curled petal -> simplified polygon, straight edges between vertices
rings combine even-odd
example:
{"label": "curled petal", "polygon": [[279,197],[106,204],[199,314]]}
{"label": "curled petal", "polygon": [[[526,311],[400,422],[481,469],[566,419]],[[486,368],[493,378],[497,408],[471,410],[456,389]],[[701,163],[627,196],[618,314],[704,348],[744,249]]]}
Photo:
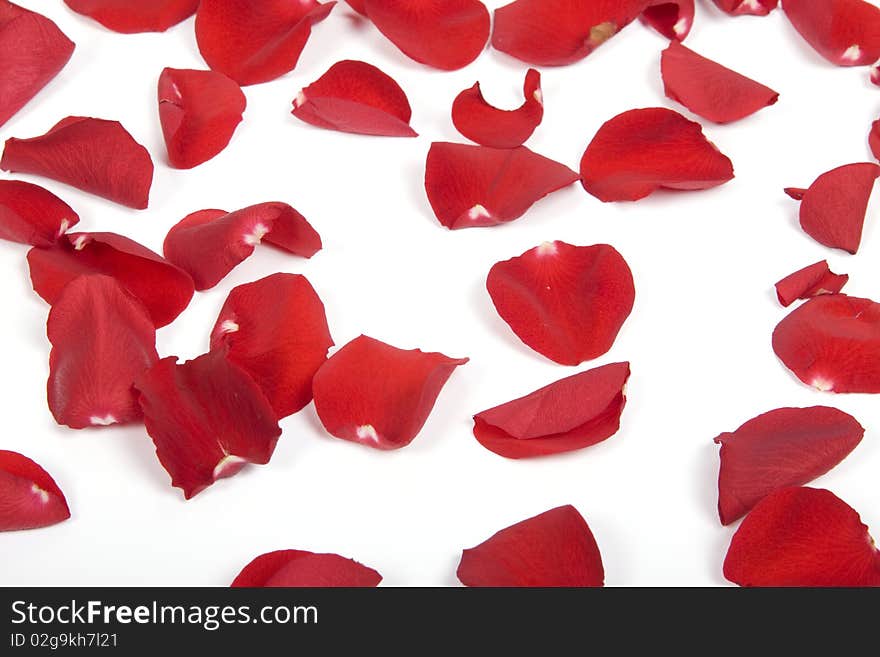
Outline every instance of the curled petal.
{"label": "curled petal", "polygon": [[316,588],[335,587],[376,587],[383,578],[378,572],[355,561],[335,554],[319,554],[298,550],[281,550],[260,555],[248,564],[232,582],[231,587],[312,587]]}
{"label": "curled petal", "polygon": [[199,4],[199,0],[64,0],[66,5],[75,12],[88,16],[112,31],[127,34],[149,32],[163,32],[193,15]]}
{"label": "curled petal", "polygon": [[839,275],[830,271],[827,261],[823,260],[793,273],[776,283],[777,298],[782,306],[787,307],[797,299],[807,299],[824,294],[834,294],[839,293],[849,279],[848,274]]}
{"label": "curled petal", "polygon": [[879,120],[872,123],[872,127],[869,136],[869,145],[874,156],[876,158],[880,161],[880,120]]}
{"label": "curled petal", "polygon": [[16,452],[0,450],[0,531],[10,531],[39,528],[59,523],[70,517],[70,512],[64,495],[53,479],[45,470],[32,460]]}
{"label": "curled petal", "polygon": [[714,0],[715,4],[726,13],[736,16],[745,15],[766,16],[777,7],[779,0]]}
{"label": "curled petal", "polygon": [[870,65],[880,59],[880,8],[862,0],[784,0],[782,4],[783,11],[796,30],[822,56],[837,66],[857,66]]}
{"label": "curled petal", "polygon": [[560,364],[573,365],[599,357],[609,350],[633,307],[635,294],[631,271],[623,257],[610,245],[575,246],[559,241],[545,243],[517,257],[495,264],[488,275],[487,288],[498,313],[520,339],[529,347]]}
{"label": "curled petal", "polygon": [[50,247],[65,234],[68,229],[79,222],[79,215],[62,200],[42,187],[21,181],[0,180],[0,238],[15,242],[41,247]]}
{"label": "curled petal", "polygon": [[651,27],[670,40],[683,41],[688,35],[693,25],[695,13],[695,0],[649,0],[643,3],[644,8],[640,18],[643,23]]}

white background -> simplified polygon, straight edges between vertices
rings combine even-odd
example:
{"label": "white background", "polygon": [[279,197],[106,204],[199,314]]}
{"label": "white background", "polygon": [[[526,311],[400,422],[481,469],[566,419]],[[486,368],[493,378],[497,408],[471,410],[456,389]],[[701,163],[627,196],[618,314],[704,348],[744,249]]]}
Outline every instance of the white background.
{"label": "white background", "polygon": [[[454,373],[420,436],[406,449],[389,454],[328,437],[311,407],[281,422],[284,432],[269,466],[251,466],[186,503],[158,462],[142,426],[76,432],[56,426],[44,402],[49,346],[44,334],[48,308],[30,289],[24,246],[0,243],[0,364],[0,448],[20,451],[46,467],[67,495],[73,518],[53,528],[0,534],[0,583],[8,585],[227,585],[247,562],[262,553],[284,547],[341,553],[380,570],[387,585],[454,585],[459,553],[509,525],[560,504],[573,503],[587,519],[600,545],[609,585],[721,585],[721,564],[733,530],[720,525],[716,514],[717,436],[774,407],[825,404],[853,413],[867,429],[864,441],[846,461],[817,482],[850,503],[868,524],[880,529],[879,404],[872,396],[823,394],[801,385],[774,357],[769,337],[786,312],[774,300],[773,282],[799,268],[826,257],[834,270],[852,275],[846,292],[862,296],[877,295],[880,236],[872,204],[861,251],[856,257],[819,246],[798,229],[796,204],[781,193],[784,186],[808,186],[819,173],[845,163],[870,160],[866,135],[880,108],[880,90],[868,84],[867,69],[835,69],[801,41],[779,10],[767,18],[729,18],[703,0],[687,45],[778,90],[780,103],[732,126],[705,125],[707,135],[735,162],[736,180],[707,192],[656,194],[638,203],[602,204],[575,185],[536,205],[525,217],[508,226],[449,232],[434,219],[423,189],[424,158],[432,140],[460,141],[448,114],[455,94],[480,79],[488,100],[509,109],[519,105],[525,65],[491,49],[463,71],[441,73],[410,61],[343,3],[315,31],[294,74],[246,90],[249,109],[231,144],[219,157],[189,172],[168,168],[157,116],[156,83],[162,67],[205,68],[195,45],[192,18],[164,34],[118,35],[68,10],[60,0],[19,2],[49,16],[78,44],[73,59],[57,79],[0,130],[0,138],[38,136],[67,114],[117,119],[150,150],[157,166],[149,210],[136,212],[47,180],[25,177],[59,194],[81,214],[80,230],[116,230],[160,252],[165,232],[188,212],[205,208],[236,209],[269,199],[290,202],[321,232],[326,248],[309,262],[263,247],[210,292],[198,294],[185,314],[158,334],[159,354],[193,358],[207,349],[209,332],[230,288],[277,271],[303,272],[320,292],[337,346],[365,333],[400,347],[440,351],[472,361]],[[496,314],[483,285],[490,265],[554,238],[582,245],[610,243],[620,250],[634,271],[636,306],[610,353],[577,369],[556,365],[523,346]],[[620,433],[598,446],[569,454],[516,462],[489,453],[472,438],[470,415],[585,368],[630,359],[633,372]],[[661,105],[691,114],[663,96],[658,64],[666,40],[636,22],[578,65],[542,70],[546,117],[527,146],[576,169],[585,148],[602,122],[627,109]],[[345,58],[364,59],[395,77],[410,97],[418,140],[361,137],[312,128],[289,115],[296,92]]]}

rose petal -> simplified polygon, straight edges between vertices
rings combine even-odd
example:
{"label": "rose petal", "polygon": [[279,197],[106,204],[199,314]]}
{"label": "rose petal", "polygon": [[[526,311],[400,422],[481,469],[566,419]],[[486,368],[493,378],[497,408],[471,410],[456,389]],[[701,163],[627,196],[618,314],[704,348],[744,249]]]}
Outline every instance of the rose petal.
{"label": "rose petal", "polygon": [[306,278],[299,275],[278,273],[255,282],[233,288],[224,304],[211,335],[211,350],[223,350],[226,357],[247,372],[260,386],[280,419],[297,412],[312,400],[312,380],[317,370],[326,361],[328,349],[333,345],[322,302]]}
{"label": "rose petal", "polygon": [[741,15],[745,15],[766,16],[777,7],[779,0],[714,0],[715,4],[726,13],[736,16]]}
{"label": "rose petal", "polygon": [[50,357],[50,372],[47,386],[49,407],[57,422],[75,429],[126,423],[138,420],[142,416],[133,387],[134,380],[158,361],[155,328],[143,305],[121,287],[115,279],[101,275],[87,275],[78,277],[64,287],[51,309],[47,325],[47,334],[52,346]]}
{"label": "rose petal", "polygon": [[880,160],[880,120],[873,122],[869,137],[869,143],[873,156],[879,160]]}
{"label": "rose petal", "polygon": [[315,408],[324,427],[333,436],[383,450],[399,449],[409,444],[423,427],[443,386],[456,368],[468,362],[468,358],[454,359],[439,353],[425,353],[419,350],[402,350],[365,336],[360,336],[341,348],[321,366],[313,380]]}
{"label": "rose petal", "polygon": [[199,0],[64,0],[65,4],[75,12],[90,17],[112,31],[127,34],[149,32],[163,32],[193,15],[199,4]]}
{"label": "rose petal", "polygon": [[65,497],[53,479],[45,470],[32,460],[16,452],[0,450],[0,531],[10,531],[39,528],[59,523],[69,518],[70,513]]}
{"label": "rose petal", "polygon": [[239,264],[253,253],[255,246],[263,241],[293,254],[309,258],[322,248],[320,237],[302,215],[287,204],[269,201],[229,213],[222,210],[203,210],[190,214],[173,227],[166,237],[163,249],[166,258],[189,273],[193,278],[197,290],[205,290],[214,286]]}
{"label": "rose petal", "polygon": [[724,577],[741,586],[782,587],[823,587],[880,586],[880,554],[856,511],[827,490],[795,487],[776,491],[757,504],[734,535],[724,563]]}
{"label": "rose petal", "polygon": [[160,462],[172,477],[172,485],[183,489],[186,500],[191,498],[219,479],[237,474],[246,463],[265,464],[269,462],[281,432],[270,404],[252,378],[220,352],[213,352],[181,364],[173,357],[162,359],[135,382],[147,431],[153,440]]}
{"label": "rose petal", "polygon": [[7,180],[0,180],[0,239],[42,247],[50,247],[65,234],[68,229],[79,222],[79,217],[75,211],[62,200],[42,187],[21,181]]}
{"label": "rose petal", "polygon": [[731,433],[722,433],[713,440],[721,446],[720,452],[719,495],[718,509],[722,524],[727,525],[747,514],[757,503],[773,491],[790,486],[801,486],[826,473],[843,460],[860,442],[864,434],[864,428],[851,416],[834,408],[816,406],[808,408],[782,408],[767,412],[750,420]]}
{"label": "rose petal", "polygon": [[559,241],[543,244],[515,258],[494,264],[488,276],[487,289],[500,316],[526,345],[557,363],[574,366],[608,352],[633,306],[635,294],[631,271],[622,256],[610,245],[575,246]]}
{"label": "rose petal", "polygon": [[849,279],[848,274],[839,275],[830,271],[827,261],[823,260],[793,273],[776,283],[777,298],[782,306],[787,307],[797,299],[807,299],[824,294],[834,294],[839,293]]}
{"label": "rose petal", "polygon": [[315,82],[301,90],[294,102],[292,114],[304,122],[320,127],[350,133],[382,136],[413,137],[418,135],[409,125],[412,112],[406,94],[392,78],[374,66],[361,61],[345,60],[335,64]]}
{"label": "rose petal", "polygon": [[640,17],[641,22],[651,27],[670,40],[682,41],[688,36],[693,24],[695,13],[695,0],[649,0],[643,3],[644,8]]}
{"label": "rose petal", "polygon": [[671,110],[662,108],[635,109],[621,114],[603,125],[587,148],[581,162],[581,180],[586,191],[604,202],[640,200],[659,189],[700,190],[722,185],[734,177],[732,162],[704,137],[700,125]]}
{"label": "rose petal", "polygon": [[459,132],[467,138],[482,145],[495,148],[515,148],[522,145],[533,133],[542,120],[544,111],[543,98],[540,86],[540,72],[530,68],[526,75],[523,89],[525,101],[518,109],[508,111],[496,108],[487,103],[482,94],[479,81],[473,87],[460,93],[454,101],[452,109],[452,120]]}
{"label": "rose petal", "polygon": [[153,173],[153,164],[149,154],[118,122],[92,118],[68,117],[57,124],[44,135],[28,139],[7,139],[0,166],[3,170],[41,175],[132,208],[143,209],[147,208]]}
{"label": "rose petal", "polygon": [[346,0],[346,2],[353,10],[362,15],[366,16],[365,0]]}
{"label": "rose petal", "polygon": [[67,284],[79,276],[86,274],[104,274],[115,278],[123,288],[144,304],[157,329],[170,323],[188,306],[194,292],[193,281],[187,273],[133,240],[113,233],[74,233],[61,240],[51,249],[32,249],[27,256],[34,291],[50,304],[54,304]]}
{"label": "rose petal", "polygon": [[782,4],[783,11],[796,30],[819,54],[838,66],[855,66],[870,65],[880,59],[880,8],[861,0],[784,0]]}
{"label": "rose petal", "polygon": [[615,434],[619,428],[621,414],[626,403],[625,386],[630,374],[629,363],[615,363],[590,370],[557,381],[526,396],[474,415],[474,436],[486,448],[506,458],[523,458],[568,452],[596,444]]}
{"label": "rose petal", "polygon": [[457,574],[460,581],[468,587],[600,587],[604,585],[604,570],[599,549],[587,523],[573,506],[567,505],[550,510],[501,530],[480,545],[463,551]]}
{"label": "rose petal", "polygon": [[315,588],[336,587],[376,587],[383,578],[378,572],[355,561],[335,554],[319,554],[298,550],[281,550],[260,555],[248,564],[232,582],[231,587],[311,587]]}
{"label": "rose petal", "polygon": [[246,107],[246,99],[237,83],[218,72],[165,68],[160,76],[158,86],[159,114],[170,163],[174,168],[189,169],[212,159],[228,145]]}
{"label": "rose petal", "polygon": [[437,142],[430,147],[426,163],[425,186],[429,202],[440,223],[450,229],[491,226],[512,221],[524,215],[532,205],[542,198],[577,181],[578,174],[562,164],[536,154],[524,147],[513,149],[496,149],[478,146]]}

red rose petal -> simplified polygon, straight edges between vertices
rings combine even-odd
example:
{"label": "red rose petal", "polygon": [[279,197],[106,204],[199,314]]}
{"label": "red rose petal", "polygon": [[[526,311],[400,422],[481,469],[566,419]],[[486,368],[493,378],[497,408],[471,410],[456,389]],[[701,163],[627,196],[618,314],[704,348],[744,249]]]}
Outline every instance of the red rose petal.
{"label": "red rose petal", "polygon": [[147,431],[155,444],[158,458],[172,478],[172,485],[183,490],[188,500],[219,479],[236,474],[246,463],[265,464],[269,462],[281,432],[270,404],[252,378],[220,352],[213,352],[179,365],[175,357],[164,358],[135,381]]}
{"label": "red rose petal", "polygon": [[766,16],[777,7],[779,0],[714,0],[715,4],[726,13],[733,15],[745,15]]}
{"label": "red rose petal", "polygon": [[335,1],[322,4],[314,0],[262,0],[258,3],[248,0],[201,0],[196,16],[195,30],[199,49],[210,68],[223,73],[243,86],[266,82],[277,78],[293,70],[311,34],[312,26],[324,20],[335,6]]}
{"label": "red rose petal", "polygon": [[796,30],[819,54],[838,66],[855,66],[870,65],[880,59],[880,8],[861,0],[784,0],[782,4],[783,11]]}
{"label": "red rose petal", "polygon": [[0,0],[0,127],[21,109],[62,70],[72,55],[76,45],[49,19],[4,0]]}
{"label": "red rose petal", "polygon": [[60,241],[51,249],[33,249],[27,254],[34,291],[50,304],[54,304],[65,286],[82,274],[104,274],[115,278],[124,288],[144,305],[157,328],[170,324],[188,305],[194,293],[193,281],[187,273],[133,240],[113,233],[75,233]]}
{"label": "red rose petal", "polygon": [[670,40],[682,41],[688,36],[693,24],[695,13],[695,0],[650,0],[642,3],[644,8],[640,18],[641,22],[651,27]]}
{"label": "red rose petal", "polygon": [[353,10],[362,15],[366,16],[365,0],[346,0],[346,2]]}
{"label": "red rose petal", "polygon": [[784,191],[794,199],[802,201],[800,208],[800,224],[806,233],[823,245],[844,250],[855,255],[860,245],[867,207],[876,180],[880,175],[880,166],[873,163],[857,163],[842,166],[820,175],[808,190],[789,188]]}
{"label": "red rose petal", "polygon": [[773,333],[773,349],[782,362],[803,382],[820,390],[841,393],[855,392],[880,393],[880,305],[870,300],[837,294],[816,297],[805,302],[782,320]]}
{"label": "red rose petal", "polygon": [[378,572],[355,561],[335,554],[319,554],[298,550],[281,550],[260,555],[248,564],[232,582],[231,587],[375,587],[381,582],[382,577]]}
{"label": "red rose petal", "polygon": [[869,137],[869,145],[875,158],[880,159],[880,120],[873,122]]}
{"label": "red rose petal", "polygon": [[323,128],[345,132],[380,136],[413,137],[418,135],[410,126],[411,108],[405,93],[392,78],[374,66],[361,61],[345,60],[335,64],[315,82],[301,90],[294,102],[292,114],[304,122]]}
{"label": "red rose petal", "polygon": [[0,510],[0,531],[10,531],[39,528],[59,523],[69,518],[70,513],[65,497],[53,479],[45,470],[32,460],[16,452],[0,450]]}
{"label": "red rose petal", "polygon": [[722,524],[727,525],[747,514],[757,503],[773,491],[790,486],[801,486],[826,473],[843,460],[860,443],[865,430],[852,416],[833,408],[817,406],[809,408],[781,408],[760,415],[750,420],[731,433],[723,433],[713,440],[721,446],[720,454],[719,493],[718,511]]}
{"label": "red rose petal", "polygon": [[515,148],[522,145],[533,133],[542,120],[544,111],[543,98],[540,86],[540,72],[530,68],[526,75],[523,89],[525,101],[518,109],[507,111],[496,108],[487,103],[482,94],[479,81],[469,89],[460,93],[454,101],[452,109],[452,119],[455,126],[462,135],[481,145],[496,148]]}
{"label": "red rose petal", "polygon": [[700,125],[671,110],[662,108],[649,108],[628,111],[615,117],[602,126],[586,150],[581,162],[581,180],[586,191],[604,202],[640,200],[659,189],[700,190],[722,185],[734,177],[732,162],[704,137]]}
{"label": "red rose petal", "polygon": [[553,383],[526,396],[474,415],[474,436],[486,448],[506,458],[524,458],[572,451],[596,444],[615,434],[619,428],[621,414],[626,403],[625,386],[630,374],[629,363],[615,363],[577,374]]}
{"label": "red rose petal", "polygon": [[333,345],[322,302],[306,278],[300,275],[278,273],[255,282],[233,288],[223,307],[211,335],[211,350],[224,350],[228,359],[240,366],[258,383],[275,410],[277,417],[282,418],[299,411],[312,400],[312,380],[317,370],[326,361],[328,349]]}
{"label": "red rose petal", "polygon": [[287,204],[269,201],[229,213],[222,210],[203,210],[190,214],[173,227],[166,237],[163,248],[166,258],[189,273],[193,278],[197,290],[205,290],[214,286],[239,264],[253,253],[255,246],[263,241],[293,254],[309,258],[322,248],[320,237],[302,215]]}
{"label": "red rose petal", "polygon": [[680,103],[699,116],[718,123],[727,123],[739,120],[777,102],[779,94],[771,89],[696,53],[677,42],[672,42],[662,54],[661,67],[666,96]]}
{"label": "red rose petal", "polygon": [[536,202],[547,195],[574,183],[578,178],[578,174],[562,164],[536,154],[524,147],[513,149],[496,149],[480,146],[437,142],[432,144],[426,160],[425,187],[429,201],[440,223],[450,229],[491,226],[512,221],[522,216]]}
{"label": "red rose petal", "polygon": [[193,15],[199,4],[199,0],[64,0],[65,4],[75,12],[90,17],[112,31],[127,34],[149,32],[163,32]]}
{"label": "red rose petal", "polygon": [[62,200],[42,187],[21,181],[7,180],[0,180],[0,239],[42,247],[52,246],[71,227],[79,223],[79,215]]}
{"label": "red rose petal", "polygon": [[501,530],[476,547],[464,550],[456,573],[460,581],[468,587],[600,587],[604,585],[604,570],[599,549],[587,523],[573,506],[567,505],[550,510]]}
{"label": "red rose petal", "polygon": [[477,0],[363,0],[363,5],[367,15],[374,24],[396,47],[413,60],[438,69],[453,70],[461,68],[475,60],[483,50],[489,39],[490,29],[490,15],[484,4]]}
{"label": "red rose petal", "polygon": [[543,244],[515,258],[494,264],[488,276],[487,289],[500,316],[526,345],[559,364],[574,365],[599,357],[608,351],[633,307],[635,294],[631,271],[622,256],[609,245],[575,246],[559,241]]}
{"label": "red rose petal", "polygon": [[246,99],[238,84],[219,72],[165,68],[160,76],[158,86],[159,114],[170,163],[174,168],[189,169],[204,163],[219,154],[229,143],[246,107]]}
{"label": "red rose petal", "polygon": [[830,271],[827,261],[823,260],[793,273],[776,283],[777,296],[781,305],[787,307],[797,299],[807,299],[824,294],[834,294],[839,293],[849,279],[848,274],[839,275]]}
{"label": "red rose petal", "polygon": [[149,154],[118,122],[92,118],[68,117],[57,124],[44,135],[28,139],[7,139],[0,166],[3,170],[39,175],[55,180],[135,209],[147,208],[153,173],[153,164]]}
{"label": "red rose petal", "polygon": [[315,408],[324,427],[333,436],[383,450],[399,449],[409,444],[423,427],[443,386],[456,368],[468,362],[468,358],[454,359],[439,353],[426,353],[419,350],[402,350],[365,336],[360,336],[341,348],[321,366],[313,380]]}
{"label": "red rose petal", "polygon": [[778,587],[827,587],[880,586],[880,555],[858,513],[828,490],[795,487],[776,491],[757,504],[734,535],[724,563],[724,577],[741,586]]}
{"label": "red rose petal", "polygon": [[141,413],[133,387],[134,380],[157,362],[155,327],[142,304],[127,292],[111,277],[100,275],[79,276],[64,287],[51,309],[47,325],[47,333],[52,346],[50,357],[50,373],[47,387],[49,407],[57,422],[75,429],[131,422],[140,419]]}

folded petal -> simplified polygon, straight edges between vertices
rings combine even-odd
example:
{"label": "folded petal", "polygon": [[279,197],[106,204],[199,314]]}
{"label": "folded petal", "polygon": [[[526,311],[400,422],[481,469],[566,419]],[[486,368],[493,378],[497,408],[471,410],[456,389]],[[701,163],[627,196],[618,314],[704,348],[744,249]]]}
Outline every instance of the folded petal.
{"label": "folded petal", "polygon": [[57,124],[44,135],[28,139],[7,139],[0,166],[4,170],[43,176],[135,209],[147,208],[153,173],[153,164],[149,154],[118,122],[92,118],[68,117]]}
{"label": "folded petal", "polygon": [[31,529],[49,526],[64,521],[70,517],[70,512],[64,495],[53,479],[45,470],[32,460],[16,452],[0,450],[0,531],[9,531]]}
{"label": "folded petal", "polygon": [[426,163],[425,186],[429,202],[440,223],[450,229],[491,226],[512,221],[524,215],[532,205],[542,198],[577,181],[578,174],[562,164],[536,154],[524,147],[512,149],[497,149],[480,146],[437,142],[430,147]]}
{"label": "folded petal", "polygon": [[66,5],[75,12],[88,16],[112,31],[123,33],[163,32],[193,15],[199,4],[199,0],[64,0]]}
{"label": "folded petal", "polygon": [[823,260],[793,273],[776,283],[775,287],[779,301],[786,308],[798,299],[807,299],[824,294],[834,294],[839,293],[849,279],[847,274],[839,275],[830,271],[827,261]]}
{"label": "folded petal", "polygon": [[722,185],[734,177],[732,162],[704,136],[700,125],[671,110],[662,108],[635,109],[621,114],[602,125],[581,160],[581,180],[586,191],[604,202],[640,200],[659,189],[688,190],[700,190]]}
{"label": "folded petal", "polygon": [[329,358],[319,369],[313,380],[315,408],[324,427],[333,436],[383,450],[399,449],[409,444],[423,427],[443,386],[457,367],[468,362],[468,358],[454,359],[439,353],[426,353],[419,350],[402,350],[365,336],[360,336],[350,342]]}
{"label": "folded petal", "polygon": [[550,510],[501,530],[476,547],[464,550],[457,572],[460,581],[468,587],[600,587],[604,585],[604,570],[599,549],[587,523],[573,506],[567,505]]}
{"label": "folded petal", "polygon": [[248,564],[232,582],[231,587],[310,587],[315,588],[338,587],[376,587],[383,578],[378,572],[355,561],[335,554],[319,554],[298,550],[281,550],[260,555]]}
{"label": "folded petal", "polygon": [[575,246],[559,241],[545,243],[517,257],[495,264],[488,275],[487,289],[500,316],[526,345],[555,362],[566,365],[575,365],[599,357],[609,350],[633,307],[635,294],[632,272],[623,257],[610,245]]}
{"label": "folded petal", "polygon": [[870,65],[880,59],[880,8],[862,0],[783,0],[782,5],[783,11],[796,30],[819,54],[838,66],[855,66]]}
{"label": "folded petal", "polygon": [[42,187],[21,181],[7,180],[0,180],[0,239],[41,247],[50,247],[66,233],[68,229],[79,222],[79,217],[75,211],[62,200]]}
{"label": "folded petal", "polygon": [[736,16],[741,15],[747,15],[764,16],[768,14],[777,7],[779,0],[714,0],[715,4],[726,13]]}
{"label": "folded petal", "polygon": [[641,22],[653,28],[662,35],[671,40],[683,41],[688,35],[693,25],[695,13],[695,0],[649,0],[643,3],[643,11],[640,17]]}
{"label": "folded petal", "polygon": [[869,145],[874,156],[876,158],[880,161],[880,120],[879,120],[872,123],[872,127],[869,136]]}

